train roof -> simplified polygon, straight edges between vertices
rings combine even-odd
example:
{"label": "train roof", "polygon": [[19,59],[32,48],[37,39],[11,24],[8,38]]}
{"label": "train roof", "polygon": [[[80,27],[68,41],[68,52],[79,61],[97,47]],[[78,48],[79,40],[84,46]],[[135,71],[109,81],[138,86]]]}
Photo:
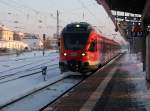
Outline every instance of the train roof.
{"label": "train roof", "polygon": [[82,27],[87,27],[91,26],[92,27],[89,23],[85,22],[73,22],[75,23],[71,23],[66,26],[69,27],[73,27],[77,25],[80,25]]}
{"label": "train roof", "polygon": [[64,30],[63,28],[62,33],[69,32],[89,32],[93,30],[92,24],[91,26],[89,23],[85,22],[73,22],[75,23],[71,23],[64,27]]}
{"label": "train roof", "polygon": [[100,35],[101,35],[101,38],[104,38],[102,39],[110,43],[117,44],[119,44],[117,42],[111,39],[104,37],[101,32],[95,30],[95,28],[92,28],[94,27],[90,24],[86,22],[73,22],[75,23],[71,23],[67,25],[66,25],[62,31],[62,35],[64,33],[72,33],[81,32],[81,33],[85,32],[89,33],[94,30]]}

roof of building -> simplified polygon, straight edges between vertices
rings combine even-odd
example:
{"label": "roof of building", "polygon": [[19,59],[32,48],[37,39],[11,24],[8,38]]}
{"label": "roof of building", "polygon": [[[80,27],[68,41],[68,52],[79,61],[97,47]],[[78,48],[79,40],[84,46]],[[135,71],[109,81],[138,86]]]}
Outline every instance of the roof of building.
{"label": "roof of building", "polygon": [[96,0],[99,2],[97,3],[101,3],[101,1],[102,1],[106,2],[111,10],[123,11],[137,14],[142,14],[142,13],[144,9],[144,7],[146,0]]}

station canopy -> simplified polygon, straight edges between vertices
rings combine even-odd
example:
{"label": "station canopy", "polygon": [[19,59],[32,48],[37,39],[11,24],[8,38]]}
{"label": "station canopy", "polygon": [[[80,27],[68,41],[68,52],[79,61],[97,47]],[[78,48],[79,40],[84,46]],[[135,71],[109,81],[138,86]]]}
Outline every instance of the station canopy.
{"label": "station canopy", "polygon": [[138,14],[142,14],[146,0],[96,0],[99,2],[97,3],[101,3],[101,1],[102,1],[106,2],[109,7],[111,10],[115,10],[120,11],[133,13]]}
{"label": "station canopy", "polygon": [[111,10],[120,11],[122,12],[126,12],[136,14],[140,14],[142,15],[142,19],[146,24],[150,24],[150,13],[149,15],[150,7],[150,0],[96,0],[99,4],[103,5],[103,6],[109,15],[112,19],[114,22],[114,18],[112,17],[110,9]]}

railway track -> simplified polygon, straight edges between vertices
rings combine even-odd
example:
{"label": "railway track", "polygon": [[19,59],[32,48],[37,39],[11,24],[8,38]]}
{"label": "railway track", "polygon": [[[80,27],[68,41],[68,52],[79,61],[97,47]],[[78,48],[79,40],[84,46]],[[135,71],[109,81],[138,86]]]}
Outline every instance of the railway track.
{"label": "railway track", "polygon": [[[85,79],[83,78],[75,78],[70,77],[70,75],[66,73],[66,74],[61,75],[50,80],[40,84],[37,86],[27,91],[26,91],[20,95],[16,97],[12,98],[8,98],[8,100],[6,100],[2,103],[0,103],[0,111],[12,111],[16,110],[15,107],[20,107],[21,109],[21,111],[31,111],[35,110],[37,111],[39,110],[51,102],[53,102],[65,94],[73,88],[79,84]],[[40,97],[40,101],[46,101],[39,105],[38,101],[37,103],[37,98],[39,99]],[[53,97],[49,99],[44,96],[50,96]],[[35,106],[29,107],[29,106],[32,102],[32,105],[35,104]],[[51,94],[49,95],[45,95],[45,93],[47,94]],[[31,101],[29,102],[26,101]],[[23,104],[26,103],[28,104]]]}
{"label": "railway track", "polygon": [[[41,59],[37,61],[32,62],[22,65],[12,68],[11,68],[7,70],[1,71],[0,74],[3,75],[1,74],[5,73],[12,71],[11,72],[14,70],[19,70],[25,68],[25,67],[33,65],[32,68],[36,67],[38,65],[34,65],[35,64],[42,62],[42,64],[46,63],[50,63],[48,62],[53,61],[57,59],[57,57],[55,58],[53,58],[48,61],[47,60],[48,58]],[[43,63],[43,61],[45,61],[46,59],[46,62]]]}
{"label": "railway track", "polygon": [[[2,78],[8,77],[6,76],[11,76],[22,73],[22,72],[35,70],[39,69],[43,66],[47,66],[46,65],[48,66],[49,62],[47,61],[40,64],[36,65],[35,65],[32,67],[26,68],[28,69],[18,70],[20,71],[15,70],[16,68],[14,70],[16,71],[13,73],[9,71],[10,73],[0,76],[0,80]],[[19,67],[18,66],[18,68],[19,68]],[[3,71],[3,73],[4,73],[4,72]],[[1,72],[1,74],[2,74],[2,73]]]}
{"label": "railway track", "polygon": [[5,62],[7,62],[18,61],[18,62],[24,60],[32,60],[34,58],[35,59],[39,59],[41,57],[45,57],[43,58],[48,57],[52,54],[55,54],[57,52],[50,52],[50,53],[44,56],[43,55],[30,57],[20,57],[14,58],[10,58],[6,60],[0,60],[0,63]]}
{"label": "railway track", "polygon": [[[37,66],[36,68],[32,69],[34,68],[27,69],[20,72],[15,73],[3,76],[0,77],[0,84],[4,84],[4,83],[12,81],[23,78],[35,75],[36,75],[40,74],[38,75],[42,74],[42,70],[40,66],[39,69]],[[50,64],[52,65],[47,65],[47,71],[49,71],[53,70],[58,69],[58,64]]]}
{"label": "railway track", "polygon": [[124,54],[119,54],[113,58],[108,62],[104,65],[100,67],[100,68],[89,74],[88,75],[87,77],[82,79],[79,83],[72,88],[61,95],[57,98],[52,101],[48,104],[39,110],[37,111],[44,111],[42,110],[46,111],[44,109],[48,108],[48,109],[53,111],[53,109],[51,109],[50,105],[56,101],[58,100],[72,89],[78,85],[86,79],[92,76],[93,74],[94,76],[94,73],[102,71],[104,69],[110,65],[116,60],[122,56]]}
{"label": "railway track", "polygon": [[[60,75],[57,77],[52,78],[52,79],[37,85],[38,86],[35,86],[31,89],[29,89],[25,91],[19,95],[15,97],[11,98],[9,98],[6,100],[2,102],[0,102],[0,111],[13,111],[17,110],[26,111],[42,111],[46,107],[54,102],[59,99],[66,94],[75,87],[77,86],[87,78],[91,76],[95,73],[92,73],[86,77],[74,78],[74,76],[72,77],[68,71],[68,73]],[[108,67],[106,66],[110,64],[106,64],[106,65],[97,70],[98,71],[102,70],[103,68]],[[110,62],[112,62],[111,60]],[[45,107],[43,107],[44,105]]]}

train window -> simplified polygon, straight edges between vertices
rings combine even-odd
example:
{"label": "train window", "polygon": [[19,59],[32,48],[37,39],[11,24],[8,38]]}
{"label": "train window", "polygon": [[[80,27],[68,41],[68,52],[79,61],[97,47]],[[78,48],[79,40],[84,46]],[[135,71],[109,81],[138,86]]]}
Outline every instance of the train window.
{"label": "train window", "polygon": [[80,32],[86,32],[87,31],[87,27],[70,27],[66,29],[68,30],[67,31]]}
{"label": "train window", "polygon": [[92,41],[89,48],[89,51],[93,52],[96,51],[97,47],[96,49],[96,42],[94,41]]}
{"label": "train window", "polygon": [[64,41],[65,49],[70,50],[80,50],[84,48],[88,39],[89,33],[66,33],[63,35]]}

